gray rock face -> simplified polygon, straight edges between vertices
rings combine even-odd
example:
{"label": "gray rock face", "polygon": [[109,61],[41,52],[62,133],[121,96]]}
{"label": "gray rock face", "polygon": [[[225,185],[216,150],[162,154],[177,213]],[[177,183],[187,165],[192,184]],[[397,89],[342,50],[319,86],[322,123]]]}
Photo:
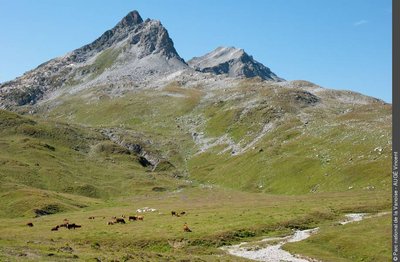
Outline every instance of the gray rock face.
{"label": "gray rock face", "polygon": [[127,42],[131,46],[137,45],[141,47],[137,55],[139,59],[154,53],[160,53],[168,58],[176,57],[176,58],[184,63],[184,60],[180,58],[174,47],[172,40],[170,39],[167,31],[159,21],[147,19],[145,22],[143,20],[137,11],[132,11],[126,16],[113,28],[105,32],[97,39],[93,42],[73,51],[71,56],[74,62],[84,62],[89,58],[106,49],[117,45],[122,42]]}
{"label": "gray rock face", "polygon": [[122,40],[128,36],[129,32],[135,29],[139,24],[143,23],[143,20],[137,11],[132,11],[126,16],[113,28],[109,30],[104,33],[97,39],[93,42],[80,48],[75,50],[71,56],[75,62],[83,62],[91,53],[96,52],[100,52],[107,48],[112,46],[113,44]]}
{"label": "gray rock face", "polygon": [[259,77],[264,80],[283,81],[283,79],[274,74],[270,69],[253,59],[253,57],[248,55],[243,49],[239,49],[232,47],[218,47],[217,49],[203,56],[194,58],[188,61],[189,66],[198,71],[216,74],[226,74],[231,77],[245,77],[243,78]]}
{"label": "gray rock face", "polygon": [[40,65],[35,69],[28,72],[14,80],[0,84],[0,108],[7,108],[29,104],[34,104],[43,97],[51,92],[61,88],[74,86],[80,90],[95,85],[118,85],[121,81],[139,83],[153,77],[163,75],[187,68],[187,64],[177,53],[167,31],[159,21],[148,19],[144,22],[137,11],[132,11],[113,28],[107,31],[93,42],[69,53],[62,57],[58,57]]}
{"label": "gray rock face", "polygon": [[179,75],[183,78],[193,79],[195,77],[203,79],[216,77],[204,74],[200,72],[210,72],[214,74],[238,78],[259,77],[265,80],[282,81],[271,70],[255,60],[241,49],[229,48],[219,48],[203,57],[195,58],[189,61],[190,66],[179,56],[167,31],[159,21],[147,19],[143,20],[137,11],[132,11],[112,28],[104,33],[94,41],[61,57],[56,58],[42,64],[14,80],[0,84],[0,108],[10,109],[28,104],[32,105],[47,99],[53,99],[64,93],[72,94],[93,87],[99,87],[106,88],[112,95],[127,89],[142,89],[160,86],[159,81],[169,80]]}

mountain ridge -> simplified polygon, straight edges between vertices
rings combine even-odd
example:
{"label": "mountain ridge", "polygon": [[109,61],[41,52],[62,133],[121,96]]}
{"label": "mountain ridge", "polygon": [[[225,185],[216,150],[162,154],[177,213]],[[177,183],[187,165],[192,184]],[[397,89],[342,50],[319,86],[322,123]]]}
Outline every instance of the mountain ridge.
{"label": "mountain ridge", "polygon": [[243,78],[259,77],[264,80],[281,81],[285,81],[275,74],[267,67],[255,60],[242,49],[238,49],[234,47],[222,47],[222,46],[200,57],[195,57],[189,60],[188,64],[195,69],[201,72],[205,72],[217,74],[226,74],[231,77],[245,77]]}
{"label": "mountain ridge", "polygon": [[[45,96],[46,92],[55,90],[65,86],[73,86],[80,83],[89,82],[101,75],[111,66],[116,66],[115,74],[118,79],[126,75],[136,81],[149,75],[169,73],[176,70],[187,68],[186,63],[177,53],[167,31],[159,21],[147,19],[144,22],[137,11],[132,11],[113,27],[91,43],[68,53],[63,56],[52,59],[27,72],[13,80],[5,82],[0,84],[0,107],[5,109],[9,105],[17,105],[34,104],[40,99]],[[120,67],[128,65],[130,73]],[[130,77],[135,73],[139,74],[138,78]],[[124,57],[120,53],[125,53]]]}
{"label": "mountain ridge", "polygon": [[[125,86],[127,82],[136,83],[140,85],[158,86],[157,81],[175,73],[189,75],[193,75],[204,72],[210,72],[217,76],[223,73],[228,77],[236,78],[245,77],[245,78],[258,76],[265,80],[283,81],[266,67],[245,53],[238,58],[228,70],[221,72],[217,70],[200,70],[196,67],[192,67],[183,59],[179,55],[175,48],[174,44],[167,31],[160,21],[148,19],[144,21],[137,10],[130,12],[111,29],[107,30],[99,37],[92,42],[70,52],[63,56],[52,59],[27,72],[13,80],[5,82],[0,84],[0,108],[10,108],[14,106],[32,105],[47,97],[51,97],[51,93],[58,90],[64,90],[71,87],[75,90],[81,90],[101,84],[113,85],[118,87]],[[203,78],[199,74],[197,78]]]}

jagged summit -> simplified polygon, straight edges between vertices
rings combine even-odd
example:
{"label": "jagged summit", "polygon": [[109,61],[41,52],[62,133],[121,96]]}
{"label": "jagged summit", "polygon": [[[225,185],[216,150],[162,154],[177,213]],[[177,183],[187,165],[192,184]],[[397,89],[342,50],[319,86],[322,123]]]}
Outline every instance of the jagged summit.
{"label": "jagged summit", "polygon": [[0,85],[0,107],[7,108],[14,105],[34,104],[52,91],[62,88],[72,87],[76,90],[81,90],[89,87],[101,85],[110,86],[117,86],[138,85],[142,83],[189,67],[176,51],[172,40],[160,21],[148,19],[144,21],[137,11],[133,11],[128,14],[111,29],[106,31],[96,40],[61,57],[56,58],[40,65],[36,68],[13,80]]}
{"label": "jagged summit", "polygon": [[206,72],[216,74],[226,74],[231,77],[244,77],[248,78],[257,76],[265,80],[281,81],[284,80],[275,74],[267,67],[255,60],[242,49],[240,49],[233,47],[218,47],[213,51],[201,57],[195,57],[187,62],[188,64],[196,70],[202,72]]}
{"label": "jagged summit", "polygon": [[128,33],[135,28],[139,24],[143,23],[143,20],[138,12],[136,10],[129,13],[119,22],[111,29],[102,34],[98,39],[91,43],[82,47],[82,48],[75,50],[76,53],[80,51],[85,51],[94,49],[99,48],[106,48],[110,46],[115,42],[120,40],[127,36]]}
{"label": "jagged summit", "polygon": [[139,24],[143,22],[143,20],[138,11],[135,10],[130,12],[115,26],[118,27],[130,27]]}
{"label": "jagged summit", "polygon": [[[242,78],[259,77],[264,80],[281,81],[271,70],[255,60],[242,49],[231,47],[221,47],[201,57],[195,58],[189,61],[189,65],[181,58],[176,50],[167,30],[160,21],[149,19],[143,20],[138,11],[131,11],[111,29],[106,31],[98,38],[92,42],[65,55],[51,60],[26,73],[22,76],[8,82],[0,84],[0,107],[7,108],[29,104],[33,104],[48,97],[53,98],[65,92],[74,93],[93,87],[107,87],[110,93],[118,92],[135,88],[146,88],[157,87],[162,79],[172,80],[176,76],[183,74],[182,79],[190,80],[195,76],[199,79],[208,79],[210,75],[201,75],[201,71],[218,75],[225,75],[235,78]],[[193,74],[194,69],[200,73]]]}
{"label": "jagged summit", "polygon": [[[184,60],[179,56],[174,47],[173,42],[164,26],[157,20],[146,19],[144,22],[138,11],[133,11],[129,13],[111,29],[102,34],[100,37],[93,42],[78,49],[73,52],[75,54],[82,57],[84,54],[93,50],[99,52],[110,47],[116,47],[118,48],[124,45],[124,50],[131,55],[126,58],[134,57],[139,59],[149,55],[158,53],[165,56],[169,59],[175,57],[183,63],[185,64]],[[136,46],[138,50],[133,50],[131,49]]]}
{"label": "jagged summit", "polygon": [[141,24],[143,23],[143,20],[139,13],[135,10],[130,12],[119,22],[111,29],[105,32],[97,39],[91,43],[73,51],[73,53],[77,59],[74,61],[79,62],[86,60],[87,54],[94,50],[95,52],[99,52],[103,50],[124,39]]}

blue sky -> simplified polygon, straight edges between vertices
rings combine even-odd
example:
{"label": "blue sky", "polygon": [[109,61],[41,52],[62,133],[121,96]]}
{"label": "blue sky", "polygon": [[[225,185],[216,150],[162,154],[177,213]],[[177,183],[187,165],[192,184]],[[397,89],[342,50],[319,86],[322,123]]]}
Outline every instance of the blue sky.
{"label": "blue sky", "polygon": [[168,30],[178,52],[185,59],[202,55],[219,46],[233,46],[242,48],[277,74],[287,80],[304,79],[329,88],[353,90],[391,102],[392,68],[392,49],[391,0],[385,0],[254,0],[250,1],[238,0],[107,0],[0,0],[0,82],[12,79],[50,59],[62,55],[94,40],[105,31],[111,28],[131,10],[138,10],[143,18],[159,19]]}

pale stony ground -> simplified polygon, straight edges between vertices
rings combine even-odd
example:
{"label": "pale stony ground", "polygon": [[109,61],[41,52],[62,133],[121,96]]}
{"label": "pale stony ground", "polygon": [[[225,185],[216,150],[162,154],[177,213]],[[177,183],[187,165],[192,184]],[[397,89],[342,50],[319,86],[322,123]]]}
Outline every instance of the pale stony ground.
{"label": "pale stony ground", "polygon": [[[279,262],[283,261],[292,262],[309,262],[311,261],[316,262],[317,260],[310,258],[305,258],[295,254],[292,254],[282,249],[282,246],[287,243],[298,242],[306,239],[312,235],[318,233],[319,228],[312,228],[314,229],[302,230],[298,230],[292,235],[281,237],[273,237],[265,238],[260,241],[252,242],[245,242],[235,245],[220,248],[232,255],[241,257],[257,261],[270,262]],[[353,213],[345,215],[345,219],[339,222],[342,225],[360,221],[366,218],[380,216],[387,214],[387,212],[369,216],[367,213]],[[278,242],[276,244],[270,242]]]}

